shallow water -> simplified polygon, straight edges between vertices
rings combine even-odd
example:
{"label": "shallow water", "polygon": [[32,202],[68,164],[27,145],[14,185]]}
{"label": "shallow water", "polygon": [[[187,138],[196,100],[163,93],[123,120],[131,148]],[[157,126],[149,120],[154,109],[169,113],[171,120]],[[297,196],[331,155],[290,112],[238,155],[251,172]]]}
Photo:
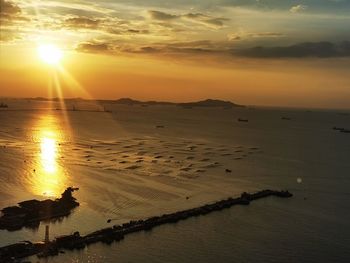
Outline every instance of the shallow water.
{"label": "shallow water", "polygon": [[[348,262],[350,258],[350,177],[350,135],[332,130],[333,125],[350,129],[350,115],[332,111],[311,111],[287,109],[247,108],[223,109],[187,109],[171,106],[155,106],[149,107],[114,105],[106,105],[111,112],[101,112],[102,106],[95,103],[82,102],[75,105],[79,111],[49,110],[61,107],[55,103],[18,101],[8,101],[11,110],[0,110],[0,207],[11,205],[23,200],[58,196],[69,185],[80,187],[77,197],[81,205],[68,217],[58,222],[43,223],[36,229],[24,229],[16,232],[0,231],[0,246],[23,240],[43,240],[44,225],[49,224],[51,237],[79,230],[82,235],[107,226],[106,220],[112,218],[114,224],[193,207],[241,193],[265,188],[288,189],[296,195],[288,200],[271,198],[254,202],[250,207],[237,207],[203,217],[183,221],[175,225],[165,225],[146,233],[138,233],[127,236],[124,241],[108,246],[97,244],[79,252],[67,253],[47,262],[214,262]],[[238,122],[237,118],[248,118],[248,123]],[[280,119],[283,116],[291,117],[289,121]],[[226,173],[224,169],[230,169],[233,173]]]}

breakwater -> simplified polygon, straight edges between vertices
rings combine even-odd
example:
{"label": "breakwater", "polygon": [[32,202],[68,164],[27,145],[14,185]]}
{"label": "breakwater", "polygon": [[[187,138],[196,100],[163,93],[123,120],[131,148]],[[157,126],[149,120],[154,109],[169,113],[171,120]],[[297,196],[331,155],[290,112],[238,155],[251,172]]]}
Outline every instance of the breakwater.
{"label": "breakwater", "polygon": [[230,198],[190,209],[180,211],[159,216],[155,216],[144,220],[134,220],[120,225],[116,225],[93,232],[82,237],[79,232],[76,232],[71,235],[57,237],[52,241],[45,243],[41,242],[37,243],[33,243],[28,241],[15,244],[0,248],[0,263],[5,262],[14,262],[19,259],[34,255],[38,255],[38,257],[44,257],[55,256],[64,250],[82,249],[91,244],[99,242],[110,244],[113,242],[121,240],[128,234],[141,231],[148,231],[155,227],[160,225],[173,223],[193,217],[205,215],[215,211],[219,211],[236,205],[249,205],[251,201],[252,201],[271,196],[286,198],[292,197],[291,193],[287,191],[264,190],[254,193],[242,193],[240,197],[234,198]]}

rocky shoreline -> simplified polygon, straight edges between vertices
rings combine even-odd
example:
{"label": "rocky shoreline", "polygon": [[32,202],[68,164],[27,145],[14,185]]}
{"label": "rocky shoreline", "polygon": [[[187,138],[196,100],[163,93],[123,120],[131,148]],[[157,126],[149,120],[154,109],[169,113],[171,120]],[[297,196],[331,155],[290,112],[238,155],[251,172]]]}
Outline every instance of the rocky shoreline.
{"label": "rocky shoreline", "polygon": [[17,260],[34,255],[41,257],[46,257],[59,255],[59,253],[64,253],[64,250],[82,249],[91,244],[101,242],[108,244],[121,240],[128,234],[141,231],[147,231],[157,226],[165,224],[173,223],[193,217],[208,214],[215,211],[219,211],[237,205],[249,205],[251,201],[272,196],[283,198],[288,198],[293,196],[290,192],[286,191],[263,190],[258,192],[250,194],[245,192],[240,195],[242,196],[235,198],[230,198],[213,203],[204,205],[199,207],[153,217],[143,220],[132,221],[119,225],[115,225],[111,227],[102,229],[86,235],[82,237],[79,232],[69,235],[57,237],[52,241],[44,243],[45,242],[34,243],[27,241],[14,244],[0,248],[0,263],[5,262],[18,262]]}

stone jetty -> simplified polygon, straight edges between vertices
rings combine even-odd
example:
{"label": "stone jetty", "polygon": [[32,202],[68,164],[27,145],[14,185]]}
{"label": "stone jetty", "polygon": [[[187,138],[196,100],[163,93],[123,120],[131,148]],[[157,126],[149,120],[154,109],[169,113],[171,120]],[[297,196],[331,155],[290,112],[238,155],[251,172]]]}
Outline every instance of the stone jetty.
{"label": "stone jetty", "polygon": [[19,259],[34,255],[41,257],[55,256],[66,250],[82,249],[91,244],[101,242],[108,244],[121,240],[128,234],[141,231],[148,231],[157,226],[173,223],[190,218],[208,214],[215,211],[219,211],[237,205],[249,205],[251,201],[272,196],[283,198],[293,197],[291,193],[286,191],[263,190],[252,194],[244,192],[240,197],[234,198],[230,198],[213,203],[190,209],[176,212],[159,216],[155,216],[144,220],[135,220],[119,225],[115,225],[111,227],[105,228],[83,236],[78,232],[76,232],[71,235],[57,237],[52,241],[45,243],[34,243],[27,241],[0,248],[0,262],[14,262]]}

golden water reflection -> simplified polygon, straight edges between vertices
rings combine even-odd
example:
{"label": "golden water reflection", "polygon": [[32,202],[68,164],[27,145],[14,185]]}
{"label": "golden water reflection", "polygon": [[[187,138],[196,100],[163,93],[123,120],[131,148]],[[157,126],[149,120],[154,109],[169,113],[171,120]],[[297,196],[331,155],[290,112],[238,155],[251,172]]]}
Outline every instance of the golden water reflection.
{"label": "golden water reflection", "polygon": [[57,197],[62,193],[66,186],[67,180],[67,176],[64,168],[60,160],[61,156],[61,142],[65,136],[64,135],[64,129],[59,124],[58,116],[46,115],[41,117],[39,121],[35,124],[33,137],[35,145],[38,145],[34,163],[34,167],[31,178],[31,191],[37,195],[43,195],[53,197]]}
{"label": "golden water reflection", "polygon": [[58,171],[57,170],[57,140],[51,137],[55,137],[53,132],[48,132],[48,135],[44,135],[41,139],[40,145],[41,151],[41,162],[43,170],[48,174],[53,174]]}

